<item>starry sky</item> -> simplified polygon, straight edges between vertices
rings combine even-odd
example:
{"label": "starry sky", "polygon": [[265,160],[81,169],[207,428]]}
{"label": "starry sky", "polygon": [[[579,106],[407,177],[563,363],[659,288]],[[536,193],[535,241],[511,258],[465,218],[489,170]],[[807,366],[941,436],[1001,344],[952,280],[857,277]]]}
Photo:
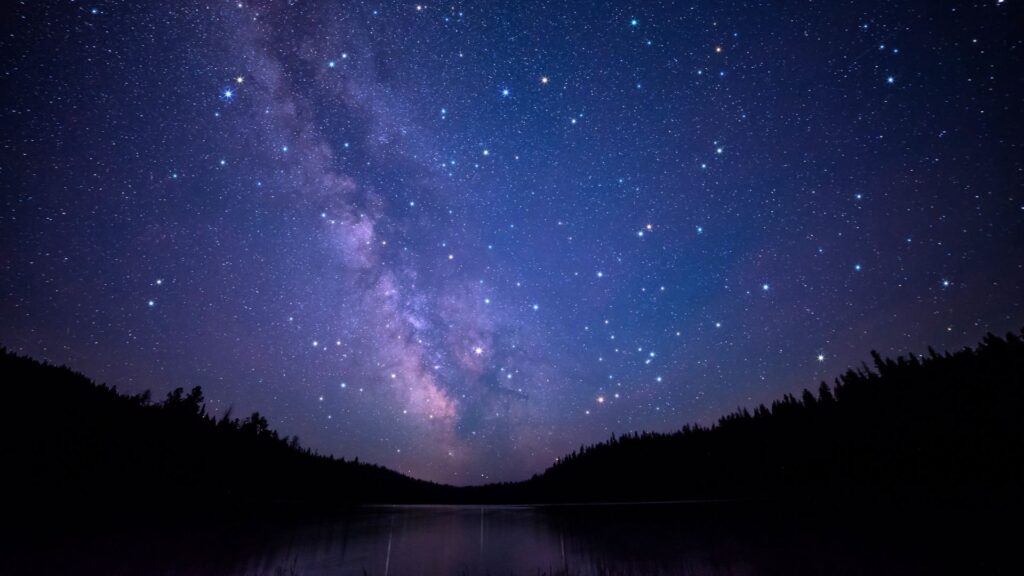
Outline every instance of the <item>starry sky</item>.
{"label": "starry sky", "polygon": [[1024,327],[1023,21],[1019,2],[1007,1],[516,2],[414,3],[322,1],[91,2],[26,0],[5,5],[0,42],[0,343],[17,352],[63,364],[130,392],[202,385],[213,414],[263,412],[273,427],[319,452],[379,463],[420,478],[462,484],[526,478],[582,444],[637,430],[669,431],[830,380],[877,349],[888,354],[972,345],[985,333]]}

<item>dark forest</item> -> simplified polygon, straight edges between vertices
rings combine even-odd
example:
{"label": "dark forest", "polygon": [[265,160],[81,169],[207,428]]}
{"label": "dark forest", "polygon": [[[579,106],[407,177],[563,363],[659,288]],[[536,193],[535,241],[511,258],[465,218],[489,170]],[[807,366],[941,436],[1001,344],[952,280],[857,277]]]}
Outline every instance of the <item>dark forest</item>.
{"label": "dark forest", "polygon": [[989,505],[1015,497],[1021,479],[1024,431],[1018,414],[1024,380],[1024,339],[1013,333],[1000,337],[989,334],[974,349],[886,358],[872,352],[873,361],[798,395],[787,394],[770,405],[739,409],[709,426],[687,425],[672,434],[632,433],[579,449],[528,481],[461,488],[420,481],[372,464],[321,455],[301,447],[298,438],[281,437],[261,415],[214,417],[206,412],[201,388],[178,388],[157,402],[148,394],[127,395],[66,368],[54,366],[4,351],[0,364],[6,399],[3,417],[4,454],[18,508],[61,515],[188,514],[215,515],[262,511],[334,510],[367,503],[540,503],[658,501],[705,499],[779,499],[798,501],[937,503],[966,502]]}

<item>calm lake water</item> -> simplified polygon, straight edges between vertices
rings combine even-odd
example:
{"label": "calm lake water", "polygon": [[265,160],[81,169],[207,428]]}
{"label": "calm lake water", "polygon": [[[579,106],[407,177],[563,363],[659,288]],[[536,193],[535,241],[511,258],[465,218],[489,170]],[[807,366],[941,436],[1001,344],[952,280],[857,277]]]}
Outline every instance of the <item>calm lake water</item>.
{"label": "calm lake water", "polygon": [[538,575],[543,574],[624,575],[892,574],[935,573],[942,554],[931,546],[913,547],[897,537],[895,541],[879,538],[876,530],[810,520],[794,520],[794,514],[750,510],[750,506],[706,503],[615,506],[529,507],[378,507],[363,509],[332,520],[270,527],[194,528],[156,537],[136,534],[129,525],[116,534],[77,539],[71,545],[30,559],[27,571],[77,574],[268,575],[342,576],[349,575]]}

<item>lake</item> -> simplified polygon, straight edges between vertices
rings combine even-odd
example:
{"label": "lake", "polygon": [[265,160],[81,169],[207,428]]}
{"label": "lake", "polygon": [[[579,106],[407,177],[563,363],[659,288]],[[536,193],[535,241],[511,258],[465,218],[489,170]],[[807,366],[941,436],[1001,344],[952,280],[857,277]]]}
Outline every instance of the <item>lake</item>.
{"label": "lake", "polygon": [[335,519],[282,525],[202,526],[153,535],[126,525],[111,533],[87,535],[46,554],[36,554],[14,571],[90,574],[235,575],[310,576],[383,575],[613,575],[905,574],[934,572],[941,560],[932,546],[915,544],[878,526],[868,530],[858,523],[834,522],[750,504],[702,503],[544,507],[512,506],[405,506],[364,508]]}

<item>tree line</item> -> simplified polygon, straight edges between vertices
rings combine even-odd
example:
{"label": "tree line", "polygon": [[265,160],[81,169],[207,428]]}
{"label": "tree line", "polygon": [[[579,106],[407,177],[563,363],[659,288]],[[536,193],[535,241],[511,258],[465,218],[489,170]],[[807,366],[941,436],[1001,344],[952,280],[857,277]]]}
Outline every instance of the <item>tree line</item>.
{"label": "tree line", "polygon": [[202,388],[176,388],[160,401],[152,401],[150,393],[123,394],[114,387],[96,383],[69,368],[50,365],[3,349],[0,353],[0,374],[4,399],[0,421],[5,474],[12,482],[5,491],[11,503],[34,515],[46,510],[61,515],[75,511],[85,515],[120,515],[125,513],[218,514],[227,512],[302,509],[331,510],[364,503],[406,503],[441,499],[446,488],[429,482],[417,480],[379,466],[322,455],[301,446],[297,437],[281,437],[258,411],[242,418],[233,418],[230,411],[218,418],[207,413]]}
{"label": "tree line", "polygon": [[280,436],[259,413],[236,419],[229,412],[217,418],[207,413],[202,390],[178,388],[156,403],[147,392],[130,396],[75,372],[2,350],[0,361],[4,400],[0,414],[4,467],[12,483],[5,491],[12,503],[29,509],[107,514],[156,510],[173,513],[223,514],[227,511],[334,509],[365,503],[468,503],[646,501],[721,498],[790,498],[865,501],[873,499],[932,502],[1014,498],[1023,479],[1024,425],[1018,414],[1024,394],[1024,339],[1012,332],[1001,338],[989,333],[975,349],[885,358],[872,351],[872,365],[864,364],[799,395],[787,394],[768,405],[738,409],[708,426],[688,424],[675,433],[633,432],[576,450],[528,481],[459,489],[418,480],[378,466],[321,455],[301,446],[297,438]]}
{"label": "tree line", "polygon": [[805,389],[799,396],[788,394],[768,405],[738,409],[709,426],[689,425],[672,434],[634,432],[578,449],[514,490],[519,496],[538,501],[632,501],[707,498],[802,498],[859,501],[958,502],[1014,498],[1023,484],[1024,422],[1019,415],[1024,397],[1024,339],[1011,332],[1002,338],[988,333],[977,347],[941,354],[929,347],[927,354],[884,358],[877,352],[871,352],[873,362],[845,372],[831,383],[821,382],[815,393]]}

